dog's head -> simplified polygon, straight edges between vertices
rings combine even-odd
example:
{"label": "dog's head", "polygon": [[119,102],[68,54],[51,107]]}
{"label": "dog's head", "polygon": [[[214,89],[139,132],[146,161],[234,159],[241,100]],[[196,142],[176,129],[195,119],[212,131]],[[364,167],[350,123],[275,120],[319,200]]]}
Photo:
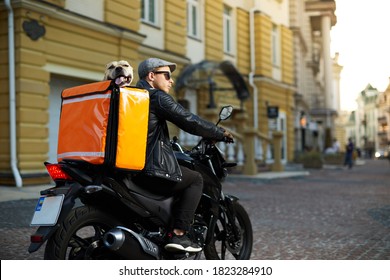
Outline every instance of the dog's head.
{"label": "dog's head", "polygon": [[126,86],[130,86],[131,83],[133,79],[133,69],[131,65],[126,61],[122,60],[118,61],[113,61],[107,64],[105,68],[105,72],[103,80],[114,80],[117,85],[121,87]]}

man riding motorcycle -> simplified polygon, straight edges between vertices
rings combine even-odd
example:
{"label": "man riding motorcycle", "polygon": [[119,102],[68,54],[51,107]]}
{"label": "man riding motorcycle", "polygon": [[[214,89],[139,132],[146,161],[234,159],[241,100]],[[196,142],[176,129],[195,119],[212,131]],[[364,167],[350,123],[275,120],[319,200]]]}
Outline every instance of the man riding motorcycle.
{"label": "man riding motorcycle", "polygon": [[169,235],[169,239],[164,248],[169,251],[175,251],[198,252],[202,250],[199,246],[192,241],[189,234],[195,211],[202,194],[203,180],[201,174],[184,166],[179,166],[170,143],[167,121],[171,122],[186,132],[207,138],[219,140],[226,138],[233,140],[233,135],[222,128],[191,113],[175,101],[168,93],[174,82],[171,75],[176,68],[176,64],[157,58],[149,58],[140,63],[138,69],[139,80],[136,86],[148,89],[150,98],[149,118],[146,159],[146,165],[142,172],[133,178],[134,181],[156,193],[168,195],[173,194],[180,197],[173,209],[173,218],[172,231]]}

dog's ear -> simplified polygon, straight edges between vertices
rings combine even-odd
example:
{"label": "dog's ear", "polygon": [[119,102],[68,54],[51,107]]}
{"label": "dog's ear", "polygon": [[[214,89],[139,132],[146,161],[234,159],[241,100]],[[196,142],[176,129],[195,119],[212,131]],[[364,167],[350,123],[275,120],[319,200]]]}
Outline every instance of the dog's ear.
{"label": "dog's ear", "polygon": [[107,63],[105,67],[105,69],[110,69],[108,68],[113,67],[118,63],[116,61],[112,61],[108,63]]}

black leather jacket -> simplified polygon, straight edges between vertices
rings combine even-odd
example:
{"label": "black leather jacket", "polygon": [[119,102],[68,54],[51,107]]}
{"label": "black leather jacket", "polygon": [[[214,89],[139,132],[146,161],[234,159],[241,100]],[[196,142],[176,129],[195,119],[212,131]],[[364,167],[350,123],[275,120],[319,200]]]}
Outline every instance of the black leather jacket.
{"label": "black leather jacket", "polygon": [[179,104],[167,93],[161,90],[153,89],[145,80],[141,80],[137,83],[137,87],[148,89],[150,98],[149,115],[149,121],[146,158],[146,163],[143,171],[146,175],[159,177],[174,181],[180,181],[182,176],[180,169],[170,142],[170,137],[166,120],[171,122],[183,130],[191,134],[208,138],[219,140],[223,138],[224,129],[223,129],[208,121],[202,119],[198,116],[190,112]]}

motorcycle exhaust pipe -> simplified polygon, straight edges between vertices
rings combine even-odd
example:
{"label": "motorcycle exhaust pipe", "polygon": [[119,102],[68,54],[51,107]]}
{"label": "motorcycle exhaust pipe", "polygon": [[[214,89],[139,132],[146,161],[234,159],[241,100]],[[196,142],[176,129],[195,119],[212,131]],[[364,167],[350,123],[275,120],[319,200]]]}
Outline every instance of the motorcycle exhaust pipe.
{"label": "motorcycle exhaust pipe", "polygon": [[117,227],[105,233],[103,240],[103,245],[120,256],[126,259],[141,260],[154,260],[159,259],[159,250],[158,246],[149,240],[133,231],[124,227]]}

